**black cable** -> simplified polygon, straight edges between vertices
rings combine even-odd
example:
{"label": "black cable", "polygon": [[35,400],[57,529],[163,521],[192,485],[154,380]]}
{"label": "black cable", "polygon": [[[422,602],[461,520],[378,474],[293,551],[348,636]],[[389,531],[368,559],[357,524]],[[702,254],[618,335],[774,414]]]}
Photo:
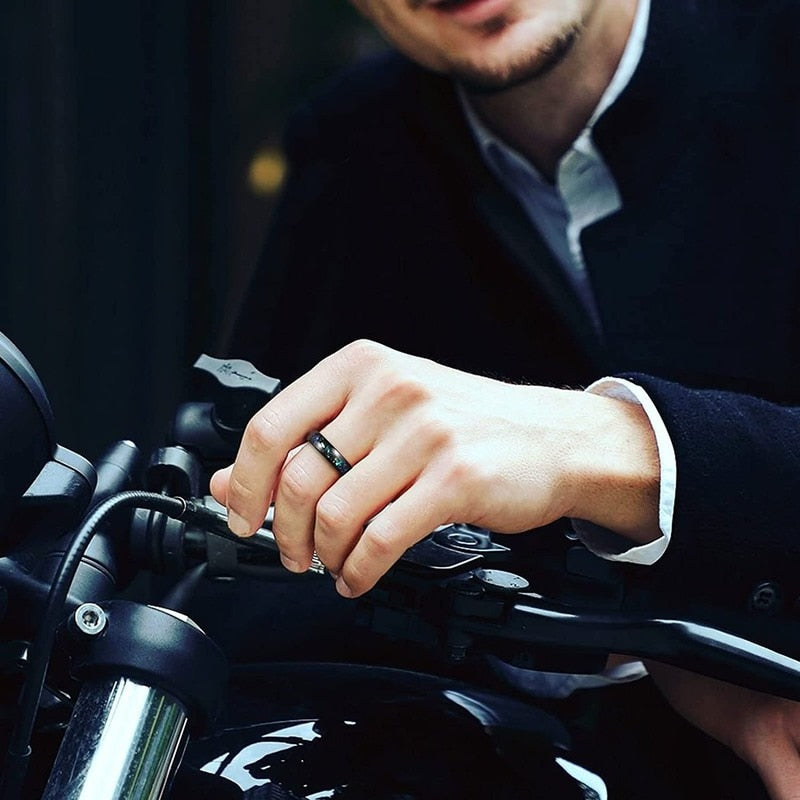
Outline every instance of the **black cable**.
{"label": "black cable", "polygon": [[65,551],[53,580],[39,629],[31,645],[29,661],[20,695],[15,724],[8,747],[0,787],[0,799],[5,800],[18,800],[31,754],[30,743],[56,632],[63,618],[67,595],[80,563],[98,527],[109,514],[121,508],[144,508],[161,512],[179,519],[186,509],[186,503],[180,499],[143,491],[129,491],[112,496],[96,507],[73,537]]}

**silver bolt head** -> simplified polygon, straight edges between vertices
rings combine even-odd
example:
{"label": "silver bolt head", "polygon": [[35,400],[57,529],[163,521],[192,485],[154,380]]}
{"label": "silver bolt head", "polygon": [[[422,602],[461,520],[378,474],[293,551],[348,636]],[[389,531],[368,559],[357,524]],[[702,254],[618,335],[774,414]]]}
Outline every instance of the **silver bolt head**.
{"label": "silver bolt head", "polygon": [[105,629],[107,622],[107,617],[103,609],[98,605],[94,603],[84,603],[75,610],[74,617],[75,622],[79,630],[85,634],[94,636],[100,634]]}

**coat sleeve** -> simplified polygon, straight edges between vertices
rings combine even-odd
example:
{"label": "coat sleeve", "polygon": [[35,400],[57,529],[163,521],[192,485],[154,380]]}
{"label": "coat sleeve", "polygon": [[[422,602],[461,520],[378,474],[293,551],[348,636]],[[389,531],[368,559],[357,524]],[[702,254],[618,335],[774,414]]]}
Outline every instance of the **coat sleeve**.
{"label": "coat sleeve", "polygon": [[732,392],[690,388],[649,376],[637,374],[624,376],[644,387],[657,407],[672,438],[677,461],[677,484],[672,540],[665,555],[648,571],[647,580],[670,594],[683,594],[688,598],[713,601],[726,600],[733,609],[744,610],[758,603],[759,587],[769,584],[767,595],[773,602],[765,611],[793,613],[800,612],[800,535],[797,530],[800,495],[800,408]]}

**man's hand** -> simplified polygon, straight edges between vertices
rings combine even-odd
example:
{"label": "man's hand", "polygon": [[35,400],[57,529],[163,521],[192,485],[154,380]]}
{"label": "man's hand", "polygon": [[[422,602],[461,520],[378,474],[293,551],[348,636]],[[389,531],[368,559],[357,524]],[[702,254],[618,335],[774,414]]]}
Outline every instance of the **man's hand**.
{"label": "man's hand", "polygon": [[[248,424],[234,465],[214,475],[210,488],[218,501],[228,506],[230,528],[239,535],[251,535],[262,523],[270,501],[275,502],[274,532],[286,567],[297,572],[308,568],[314,549],[329,571],[338,576],[337,588],[344,596],[356,596],[370,589],[405,550],[440,525],[458,521],[502,532],[522,532],[567,516],[585,519],[644,543],[656,537],[659,466],[653,433],[639,406],[576,391],[507,384],[461,372],[363,340],[349,345],[323,361],[275,397]],[[312,446],[302,444],[311,430],[319,430],[354,466],[342,477]]]}
{"label": "man's hand", "polygon": [[648,670],[668,700],[679,713],[692,723],[731,749],[758,772],[772,800],[800,800],[800,703],[765,694],[661,664],[647,663]]}

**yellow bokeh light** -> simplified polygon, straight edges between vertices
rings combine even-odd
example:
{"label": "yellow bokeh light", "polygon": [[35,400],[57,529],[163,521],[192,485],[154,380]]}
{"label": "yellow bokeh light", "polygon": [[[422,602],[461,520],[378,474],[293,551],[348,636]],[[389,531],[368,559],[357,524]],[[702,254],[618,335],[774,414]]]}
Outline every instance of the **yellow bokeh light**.
{"label": "yellow bokeh light", "polygon": [[276,148],[263,148],[256,153],[250,163],[248,171],[248,184],[252,192],[259,196],[271,196],[278,192],[282,185],[286,171],[286,163],[283,154]]}

